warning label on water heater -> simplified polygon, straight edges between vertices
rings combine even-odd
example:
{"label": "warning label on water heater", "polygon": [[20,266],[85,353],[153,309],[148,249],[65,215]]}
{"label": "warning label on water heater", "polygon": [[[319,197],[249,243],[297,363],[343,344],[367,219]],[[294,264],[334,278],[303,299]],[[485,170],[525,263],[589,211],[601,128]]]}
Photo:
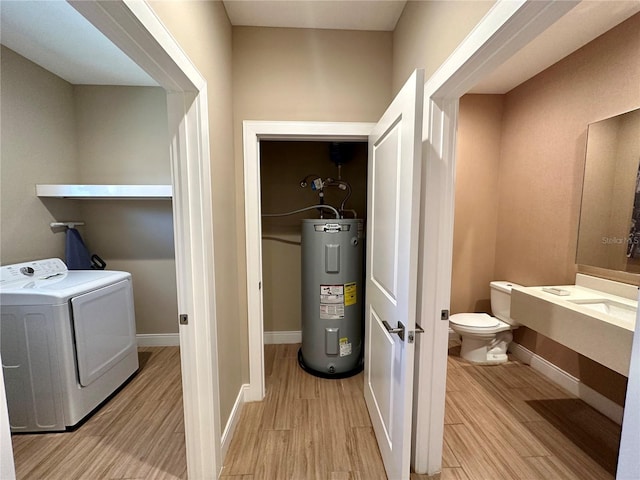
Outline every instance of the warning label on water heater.
{"label": "warning label on water heater", "polygon": [[344,285],[345,289],[345,306],[355,305],[357,303],[356,282],[351,282],[353,283],[348,283]]}
{"label": "warning label on water heater", "polygon": [[320,285],[320,319],[340,319],[344,318],[344,306],[345,304],[344,285]]}
{"label": "warning label on water heater", "polygon": [[347,356],[352,354],[352,344],[349,342],[347,337],[342,337],[344,338],[340,338],[339,342],[340,348],[340,357],[342,357]]}

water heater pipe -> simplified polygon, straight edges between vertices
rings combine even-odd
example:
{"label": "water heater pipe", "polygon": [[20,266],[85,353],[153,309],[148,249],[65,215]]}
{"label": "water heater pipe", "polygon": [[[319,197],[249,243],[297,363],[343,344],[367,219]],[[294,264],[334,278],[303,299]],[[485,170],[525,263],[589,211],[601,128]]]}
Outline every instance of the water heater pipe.
{"label": "water heater pipe", "polygon": [[340,215],[337,209],[329,205],[315,205],[311,206],[292,211],[288,212],[280,213],[263,213],[262,216],[265,217],[275,217],[293,215],[297,213],[320,208],[331,210],[335,215],[336,218],[339,219]]}
{"label": "water heater pipe", "polygon": [[324,183],[325,186],[334,186],[339,188],[342,190],[347,190],[347,193],[342,202],[340,208],[341,212],[345,211],[345,204],[349,199],[352,193],[352,189],[349,183],[340,180],[336,180],[329,178]]}

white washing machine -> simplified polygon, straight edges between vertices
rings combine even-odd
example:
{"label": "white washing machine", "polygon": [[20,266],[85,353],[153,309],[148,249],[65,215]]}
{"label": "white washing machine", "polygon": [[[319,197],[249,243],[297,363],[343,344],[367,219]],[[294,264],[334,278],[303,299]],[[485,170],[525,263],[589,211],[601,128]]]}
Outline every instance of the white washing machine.
{"label": "white washing machine", "polygon": [[138,361],[131,275],[126,272],[93,270],[69,271],[61,259],[53,258],[0,267],[0,352],[5,382],[11,430],[15,432],[62,431],[76,425],[95,409],[138,370]]}

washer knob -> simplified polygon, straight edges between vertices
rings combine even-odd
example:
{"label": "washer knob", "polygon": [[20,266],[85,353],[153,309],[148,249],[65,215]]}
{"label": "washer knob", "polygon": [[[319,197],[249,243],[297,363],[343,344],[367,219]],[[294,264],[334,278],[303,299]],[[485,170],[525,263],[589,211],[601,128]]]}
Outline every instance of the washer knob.
{"label": "washer knob", "polygon": [[35,272],[35,271],[32,267],[28,267],[21,267],[20,270],[21,273],[28,276],[33,276]]}

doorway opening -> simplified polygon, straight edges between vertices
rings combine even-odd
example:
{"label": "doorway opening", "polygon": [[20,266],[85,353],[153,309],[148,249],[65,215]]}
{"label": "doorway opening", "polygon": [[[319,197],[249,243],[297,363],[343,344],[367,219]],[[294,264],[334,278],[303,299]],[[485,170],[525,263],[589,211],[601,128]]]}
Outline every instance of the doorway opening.
{"label": "doorway opening", "polygon": [[[315,204],[318,197],[307,188],[301,188],[300,183],[308,174],[335,175],[336,169],[325,154],[326,162],[320,162],[322,149],[327,148],[327,142],[366,142],[373,125],[368,123],[284,122],[256,122],[244,121],[245,202],[246,226],[249,355],[250,373],[250,384],[245,397],[245,401],[261,401],[265,395],[265,364],[263,352],[265,343],[295,343],[300,342],[300,292],[294,292],[286,302],[274,306],[273,302],[281,299],[280,295],[286,295],[287,291],[278,291],[265,300],[265,290],[276,286],[276,282],[269,282],[263,273],[274,276],[274,260],[286,254],[288,260],[275,268],[285,274],[299,286],[300,278],[300,264],[291,262],[291,257],[300,258],[299,227],[295,234],[295,224],[299,224],[300,218],[270,222],[263,226],[262,213],[268,213],[267,208],[279,209],[283,212],[295,209],[282,192],[289,193],[290,189],[301,204],[299,208]],[[357,181],[353,180],[356,186],[363,185],[366,197],[366,169],[363,175],[361,166]],[[298,155],[309,155],[313,162],[307,165]],[[356,163],[366,163],[366,155]],[[273,277],[280,285],[283,277]],[[344,178],[349,166],[343,166]],[[311,167],[323,169],[315,173]],[[360,204],[366,205],[366,200],[359,200]],[[263,247],[269,252],[267,259]]]}
{"label": "doorway opening", "polygon": [[330,220],[335,216],[331,211],[308,210],[293,214],[287,213],[321,203],[343,210],[343,217],[347,219],[354,218],[366,220],[367,160],[367,144],[362,142],[296,141],[274,141],[266,140],[260,142],[260,169],[263,289],[264,344],[278,344],[301,343],[301,333],[301,219],[322,218]]}

